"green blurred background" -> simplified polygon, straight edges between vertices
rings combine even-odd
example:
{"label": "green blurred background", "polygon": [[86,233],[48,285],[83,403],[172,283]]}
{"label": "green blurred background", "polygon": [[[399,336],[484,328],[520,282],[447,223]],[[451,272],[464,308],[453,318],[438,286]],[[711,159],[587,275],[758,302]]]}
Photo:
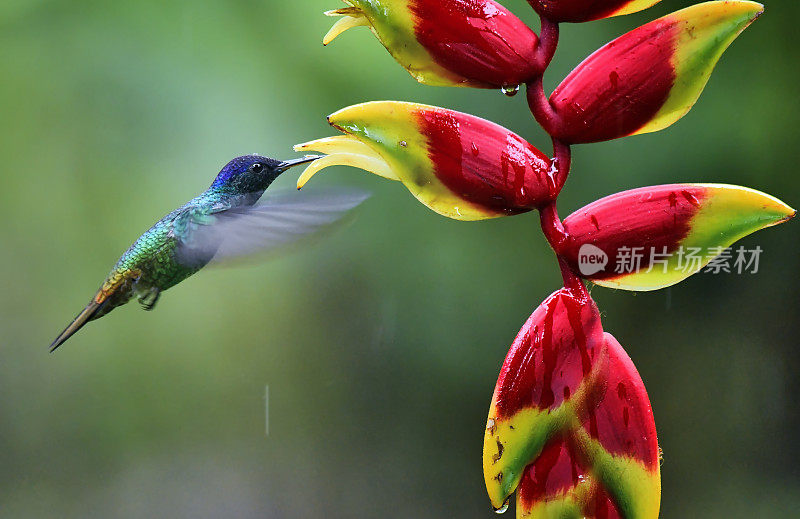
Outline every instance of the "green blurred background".
{"label": "green blurred background", "polygon": [[[424,208],[399,186],[345,167],[324,172],[315,183],[363,186],[374,193],[353,224],[314,246],[255,265],[205,271],[167,293],[152,314],[131,304],[86,327],[55,355],[46,353],[49,342],[85,304],[121,252],[156,219],[206,188],[220,167],[235,155],[257,152],[288,159],[291,144],[331,134],[323,116],[343,106],[373,99],[413,100],[463,110],[501,122],[549,152],[549,143],[530,117],[523,94],[509,100],[499,92],[417,86],[365,29],[353,30],[325,50],[320,39],[331,23],[321,12],[340,5],[336,0],[119,2],[48,0],[4,0],[0,5],[0,165],[0,257],[3,281],[0,302],[0,517],[492,517],[481,474],[482,436],[491,393],[508,346],[529,313],[561,283],[534,214],[470,224],[446,220]],[[800,390],[797,221],[747,238],[741,244],[764,249],[758,275],[698,275],[667,291],[639,294],[593,289],[607,328],[628,349],[649,389],[664,453],[662,518],[795,517],[800,503],[800,412],[794,398]],[[800,205],[796,166],[798,126],[797,1],[770,1],[766,14],[727,51],[699,103],[688,116],[665,132],[576,148],[573,173],[560,199],[562,216],[603,195],[643,185],[681,181],[724,182],[751,186]],[[626,17],[563,27],[562,43],[546,79],[549,89],[591,50],[627,30],[689,3],[666,0],[650,10]],[[536,27],[533,11],[521,0],[506,0],[506,5]],[[291,188],[298,171],[277,182]],[[266,434],[265,398],[269,390],[269,430]]]}

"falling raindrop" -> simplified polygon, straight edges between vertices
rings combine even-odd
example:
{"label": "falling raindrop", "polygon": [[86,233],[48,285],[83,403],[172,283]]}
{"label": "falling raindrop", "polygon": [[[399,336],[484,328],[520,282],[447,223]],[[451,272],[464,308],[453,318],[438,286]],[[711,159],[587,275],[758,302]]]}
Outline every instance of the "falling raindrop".
{"label": "falling raindrop", "polygon": [[501,506],[501,507],[494,509],[495,513],[500,514],[504,514],[509,508],[509,500],[506,500]]}
{"label": "falling raindrop", "polygon": [[505,95],[509,97],[512,97],[516,95],[520,90],[520,85],[515,85],[511,86],[504,86],[501,88],[501,92]]}

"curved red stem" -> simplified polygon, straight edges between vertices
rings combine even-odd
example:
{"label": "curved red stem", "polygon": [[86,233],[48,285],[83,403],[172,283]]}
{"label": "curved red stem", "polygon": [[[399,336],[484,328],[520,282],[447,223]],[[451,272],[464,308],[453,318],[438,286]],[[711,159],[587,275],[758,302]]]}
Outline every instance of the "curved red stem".
{"label": "curved red stem", "polygon": [[558,195],[566,181],[571,167],[571,150],[569,144],[558,139],[559,118],[544,91],[543,82],[543,74],[553,58],[558,44],[559,34],[559,24],[541,16],[541,31],[537,53],[540,74],[527,84],[527,97],[530,108],[536,120],[551,137],[553,145],[553,156],[549,175],[551,194],[551,201],[540,209],[540,217],[541,227],[548,242],[556,254],[564,282],[564,286],[582,297],[588,298],[588,292],[579,275],[564,259],[561,252],[569,237],[558,214],[556,203]]}
{"label": "curved red stem", "polygon": [[590,298],[588,291],[582,280],[578,274],[573,268],[569,266],[563,258],[559,256],[558,259],[561,272],[564,283],[564,287],[571,291],[583,301],[588,301]]}
{"label": "curved red stem", "polygon": [[571,167],[571,149],[569,145],[552,136],[553,153],[550,174],[552,180],[553,194],[553,198],[557,197],[565,183]]}
{"label": "curved red stem", "polygon": [[538,123],[552,136],[558,128],[558,117],[549,101],[543,87],[543,75],[554,55],[558,44],[559,36],[559,25],[541,16],[541,32],[536,57],[540,73],[527,83],[527,99],[531,110]]}
{"label": "curved red stem", "polygon": [[560,252],[565,244],[569,240],[569,236],[564,227],[558,215],[555,200],[540,209],[540,221],[543,232],[549,244],[556,254],[564,283],[564,286],[577,294],[588,298],[588,291],[583,283],[579,274],[569,265]]}
{"label": "curved red stem", "polygon": [[556,254],[559,254],[568,239],[568,236],[558,215],[555,200],[540,209],[540,219],[542,230],[549,244]]}
{"label": "curved red stem", "polygon": [[530,109],[536,120],[550,136],[555,136],[559,127],[559,118],[544,91],[543,84],[543,76],[541,74],[527,84],[527,98]]}
{"label": "curved red stem", "polygon": [[558,23],[553,22],[545,18],[541,18],[541,31],[538,48],[536,49],[539,68],[542,72],[548,67],[555,53],[558,44],[559,36],[559,27]]}

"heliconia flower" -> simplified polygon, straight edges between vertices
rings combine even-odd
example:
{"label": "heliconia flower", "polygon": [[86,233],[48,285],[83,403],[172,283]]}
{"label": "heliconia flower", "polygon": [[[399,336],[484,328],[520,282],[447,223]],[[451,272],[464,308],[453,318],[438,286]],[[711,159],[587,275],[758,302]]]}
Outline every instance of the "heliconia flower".
{"label": "heliconia flower", "polygon": [[725,250],[734,242],[758,230],[784,222],[795,215],[795,210],[772,196],[745,187],[717,184],[674,184],[641,188],[610,195],[578,210],[564,220],[564,229],[569,236],[559,252],[581,275],[599,285],[637,291],[653,290],[673,285],[699,271],[713,260],[730,270],[748,266],[752,259],[743,249],[738,253]]}
{"label": "heliconia flower", "polygon": [[659,2],[661,0],[528,0],[529,4],[542,16],[554,22],[584,22],[633,13],[646,9]]}
{"label": "heliconia flower", "polygon": [[[595,52],[574,69],[549,97],[554,116],[548,121],[536,116],[550,134],[572,144],[608,140],[629,135],[653,132],[670,126],[689,111],[703,90],[714,67],[724,51],[741,32],[763,12],[763,6],[757,2],[728,0],[701,3],[673,13],[638,28],[618,38]],[[531,96],[531,108],[537,113],[534,100],[537,96]]]}
{"label": "heliconia flower", "polygon": [[395,59],[414,77],[421,83],[442,86],[465,86],[491,88],[506,88],[509,93],[514,93],[517,86],[530,80],[541,71],[535,60],[538,37],[528,26],[501,5],[492,0],[343,0],[350,6],[327,12],[328,16],[344,16],[325,36],[323,43],[327,45],[343,32],[353,27],[368,26]]}
{"label": "heliconia flower", "polygon": [[484,438],[483,464],[485,481],[492,506],[501,510],[517,489],[517,517],[567,517],[656,519],[660,503],[660,479],[659,452],[653,415],[645,388],[632,362],[618,342],[609,334],[603,332],[597,307],[587,294],[564,288],[554,293],[537,309],[520,330],[505,360],[493,395]]}
{"label": "heliconia flower", "polygon": [[471,115],[432,106],[394,101],[379,101],[350,106],[329,116],[329,123],[346,135],[322,139],[295,146],[295,150],[315,150],[329,155],[312,163],[298,179],[298,190],[319,170],[334,165],[347,165],[363,169],[389,179],[401,181],[420,202],[440,214],[459,220],[478,220],[521,213],[541,206],[551,200],[561,186],[553,186],[549,173],[551,162],[546,156],[516,134],[494,123]]}

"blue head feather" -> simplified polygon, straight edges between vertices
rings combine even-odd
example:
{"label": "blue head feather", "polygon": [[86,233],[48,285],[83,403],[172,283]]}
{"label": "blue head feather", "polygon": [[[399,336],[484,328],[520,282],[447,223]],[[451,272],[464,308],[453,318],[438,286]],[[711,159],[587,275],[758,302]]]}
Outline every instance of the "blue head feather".
{"label": "blue head feather", "polygon": [[254,154],[234,158],[229,163],[224,166],[215,179],[211,187],[222,187],[231,184],[244,175],[248,173],[255,164],[262,164],[265,173],[272,172],[282,162],[270,158]]}

